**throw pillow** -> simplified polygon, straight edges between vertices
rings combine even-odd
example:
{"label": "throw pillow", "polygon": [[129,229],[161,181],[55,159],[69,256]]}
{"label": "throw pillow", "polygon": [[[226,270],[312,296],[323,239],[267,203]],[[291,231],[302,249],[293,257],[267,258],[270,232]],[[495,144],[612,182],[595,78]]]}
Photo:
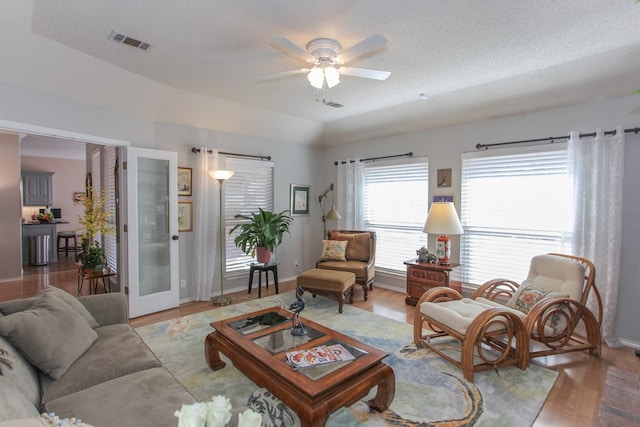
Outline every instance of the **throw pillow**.
{"label": "throw pillow", "polygon": [[528,313],[535,304],[549,294],[549,291],[545,290],[545,289],[530,285],[525,288],[519,295],[515,302],[515,308],[520,311],[524,313]]}
{"label": "throw pillow", "polygon": [[346,261],[345,254],[348,241],[326,240],[322,240],[323,248],[320,260],[323,261],[333,260],[334,261]]}
{"label": "throw pillow", "polygon": [[8,315],[29,309],[37,302],[40,295],[44,293],[51,293],[57,296],[72,309],[79,313],[87,322],[92,329],[99,326],[96,320],[91,314],[77,298],[65,291],[54,286],[48,286],[40,291],[36,296],[22,299],[0,302],[0,314]]}
{"label": "throw pillow", "polygon": [[36,303],[29,309],[0,318],[0,334],[8,338],[31,363],[54,379],[60,378],[68,369],[93,343],[97,338],[97,334],[75,310],[70,310],[68,305],[56,295],[50,292],[39,295]]}

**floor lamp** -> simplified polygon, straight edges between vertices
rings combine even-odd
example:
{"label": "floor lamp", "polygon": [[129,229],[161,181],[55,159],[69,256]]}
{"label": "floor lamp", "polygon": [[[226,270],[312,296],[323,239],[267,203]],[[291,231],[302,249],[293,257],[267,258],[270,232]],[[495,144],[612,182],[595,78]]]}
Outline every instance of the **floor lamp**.
{"label": "floor lamp", "polygon": [[[326,219],[341,219],[340,215],[336,209],[333,203],[333,198],[334,184],[332,183],[319,197],[319,202],[321,207],[323,226],[323,239],[327,239],[326,226]],[[326,214],[326,201],[327,195],[330,190],[332,193],[332,206],[329,212]]]}
{"label": "floor lamp", "polygon": [[219,185],[219,230],[220,252],[220,284],[221,286],[220,295],[213,298],[212,301],[213,305],[220,306],[225,306],[231,304],[231,298],[224,296],[223,285],[223,274],[225,238],[224,218],[224,214],[222,192],[222,186],[225,180],[230,179],[235,172],[226,170],[213,170],[208,173],[210,177],[218,181]]}

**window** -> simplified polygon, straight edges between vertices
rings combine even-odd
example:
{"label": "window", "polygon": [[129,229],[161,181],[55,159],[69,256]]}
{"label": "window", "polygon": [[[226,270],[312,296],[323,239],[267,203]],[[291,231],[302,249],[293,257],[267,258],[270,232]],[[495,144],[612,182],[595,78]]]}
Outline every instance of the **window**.
{"label": "window", "polygon": [[273,210],[273,201],[274,197],[273,186],[273,162],[259,160],[243,159],[228,157],[225,164],[226,169],[235,171],[233,177],[224,183],[223,189],[224,205],[224,218],[226,242],[226,273],[235,272],[247,269],[247,265],[253,258],[244,254],[235,246],[234,237],[229,235],[229,230],[241,221],[234,218],[236,214],[248,215],[260,208],[267,210]]}
{"label": "window", "polygon": [[536,255],[549,252],[561,252],[570,250],[572,211],[572,182],[568,173],[566,143],[545,146],[529,147],[490,152],[465,153],[462,157],[461,220],[465,231],[461,238],[461,261],[463,265],[464,282],[474,285],[479,285],[493,278],[504,277],[519,281],[526,277],[531,258]]}
{"label": "window", "polygon": [[402,273],[406,270],[402,262],[415,257],[415,250],[427,244],[427,235],[422,232],[428,211],[428,158],[416,158],[395,161],[366,163],[363,172],[364,189],[363,193],[364,223],[367,230],[376,231],[376,269]]}
{"label": "window", "polygon": [[116,220],[117,210],[116,202],[117,198],[116,189],[117,191],[116,180],[117,147],[105,146],[96,149],[92,151],[91,159],[92,177],[92,189],[94,194],[98,196],[104,192],[105,200],[105,209],[110,213],[108,224],[114,231],[114,233],[106,236],[96,236],[96,238],[104,249],[107,260],[107,264],[113,272],[118,272],[118,261]]}

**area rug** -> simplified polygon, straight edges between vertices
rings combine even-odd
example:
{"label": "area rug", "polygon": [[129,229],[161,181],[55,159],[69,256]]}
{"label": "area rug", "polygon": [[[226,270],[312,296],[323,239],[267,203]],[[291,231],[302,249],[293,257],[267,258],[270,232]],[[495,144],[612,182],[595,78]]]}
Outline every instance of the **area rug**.
{"label": "area rug", "polygon": [[[331,415],[327,422],[327,426],[525,426],[533,423],[557,377],[557,372],[532,364],[526,371],[511,367],[476,374],[474,383],[467,382],[460,371],[427,349],[417,349],[412,342],[412,326],[346,305],[342,314],[338,314],[336,302],[322,297],[312,298],[305,293],[306,306],[303,316],[390,353],[384,362],[393,368],[396,381],[395,399],[389,409],[383,413],[370,412],[366,401],[375,394],[375,389],[365,398],[348,408],[342,408]],[[173,319],[137,329],[142,338],[174,376],[200,401],[210,400],[213,395],[224,395],[229,397],[234,408],[248,406],[263,413],[264,425],[298,426],[299,421],[296,415],[264,389],[260,389],[228,362],[225,368],[214,372],[209,369],[204,358],[204,339],[212,331],[211,322],[277,305],[286,307],[295,300],[293,292],[282,294]]]}
{"label": "area rug", "polygon": [[640,426],[640,408],[637,403],[640,402],[640,375],[636,374],[611,366],[608,369],[599,414],[598,426],[633,427]]}

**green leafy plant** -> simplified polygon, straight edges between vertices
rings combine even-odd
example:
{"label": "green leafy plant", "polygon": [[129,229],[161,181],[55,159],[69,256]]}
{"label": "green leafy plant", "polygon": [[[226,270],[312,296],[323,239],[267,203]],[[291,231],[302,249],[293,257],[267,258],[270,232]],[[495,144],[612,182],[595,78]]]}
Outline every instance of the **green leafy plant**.
{"label": "green leafy plant", "polygon": [[97,241],[91,241],[87,239],[83,239],[81,245],[82,251],[78,253],[76,257],[76,261],[81,261],[83,268],[94,269],[99,266],[103,266],[105,263],[106,255],[104,250]]}
{"label": "green leafy plant", "polygon": [[235,237],[234,241],[235,245],[247,255],[254,256],[256,247],[264,247],[273,252],[276,247],[279,246],[285,233],[290,234],[289,228],[293,219],[288,214],[288,209],[279,213],[275,213],[259,208],[259,212],[255,212],[248,215],[238,214],[234,216],[235,219],[247,221],[235,225],[229,232],[230,235],[238,229],[240,229],[240,233]]}

